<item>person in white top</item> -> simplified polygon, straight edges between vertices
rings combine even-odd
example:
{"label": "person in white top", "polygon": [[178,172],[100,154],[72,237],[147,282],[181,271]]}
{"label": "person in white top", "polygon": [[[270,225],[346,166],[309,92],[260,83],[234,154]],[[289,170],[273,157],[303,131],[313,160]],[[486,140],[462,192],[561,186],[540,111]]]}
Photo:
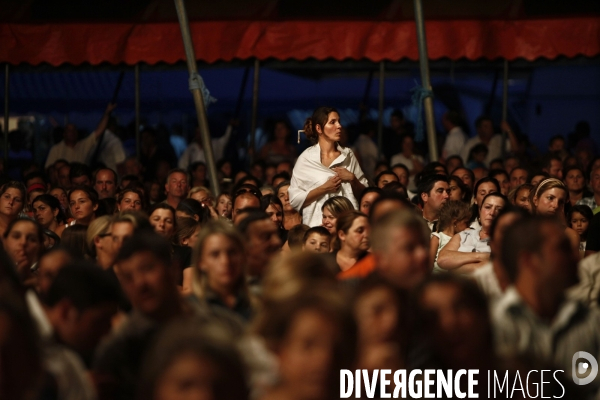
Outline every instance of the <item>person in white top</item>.
{"label": "person in white top", "polygon": [[64,131],[63,140],[53,146],[50,150],[45,165],[46,170],[59,159],[63,159],[69,162],[73,162],[90,163],[94,150],[100,137],[107,127],[111,112],[115,109],[116,105],[111,103],[107,107],[99,124],[94,132],[84,139],[79,141],[77,127],[73,124],[67,124]]}
{"label": "person in white top", "polygon": [[[187,171],[188,166],[196,162],[201,162],[206,163],[205,155],[202,146],[202,133],[199,127],[195,131],[195,136],[193,141],[185,150],[179,160],[178,167]],[[212,148],[215,161],[216,162],[222,159],[225,148],[231,137],[233,129],[233,125],[230,123],[227,128],[223,137],[211,139]]]}
{"label": "person in white top", "polygon": [[298,211],[302,211],[303,223],[311,227],[321,225],[322,219],[322,206],[327,199],[333,196],[342,196],[348,198],[356,209],[360,208],[356,199],[368,184],[368,182],[353,153],[350,149],[341,147],[338,143],[341,137],[341,124],[339,118],[339,114],[335,108],[327,107],[318,107],[305,123],[304,128],[305,135],[316,144],[305,150],[298,159],[294,168],[288,193],[291,206]]}
{"label": "person in white top", "polygon": [[507,139],[506,142],[501,134],[494,134],[494,127],[491,119],[483,116],[476,119],[476,125],[477,135],[466,142],[462,150],[461,155],[464,162],[468,161],[470,152],[473,147],[481,143],[486,145],[488,149],[488,152],[484,162],[487,168],[489,166],[490,162],[497,158],[501,158],[503,152],[502,147],[505,142],[505,151],[507,152],[518,148],[518,143],[515,135],[510,126],[506,121],[502,121],[501,124],[502,131],[507,134]]}
{"label": "person in white top", "polygon": [[[442,124],[448,132],[442,151],[442,158],[445,160],[454,155],[460,155],[466,141],[467,137],[460,125],[462,121],[458,112],[452,110],[445,113],[442,118]],[[463,163],[467,160],[463,159]]]}
{"label": "person in white top", "polygon": [[471,215],[471,211],[468,204],[459,200],[450,200],[443,204],[439,213],[439,220],[437,226],[437,231],[431,233],[430,252],[430,259],[433,264],[433,273],[446,272],[437,265],[437,258],[440,251],[451,239],[454,235],[468,228],[468,222]]}

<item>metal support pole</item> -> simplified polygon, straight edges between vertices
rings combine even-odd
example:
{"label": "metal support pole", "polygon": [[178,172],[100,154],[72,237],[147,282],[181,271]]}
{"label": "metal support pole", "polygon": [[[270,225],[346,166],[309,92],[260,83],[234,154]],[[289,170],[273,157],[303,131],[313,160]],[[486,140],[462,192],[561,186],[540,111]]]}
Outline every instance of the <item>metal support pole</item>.
{"label": "metal support pole", "polygon": [[4,163],[6,168],[8,168],[8,156],[9,150],[8,146],[9,124],[9,66],[8,62],[5,66],[5,80],[4,113]]}
{"label": "metal support pole", "polygon": [[260,73],[260,63],[258,59],[255,59],[254,64],[254,81],[253,88],[252,111],[251,130],[251,134],[249,146],[249,156],[250,164],[252,164],[254,160],[255,152],[255,141],[257,125],[258,105],[258,100]]}
{"label": "metal support pole", "polygon": [[507,120],[507,115],[508,109],[507,111],[508,97],[508,60],[504,59],[503,76],[503,87],[502,110],[502,120],[505,121]]}
{"label": "metal support pole", "polygon": [[385,62],[381,60],[379,67],[379,102],[378,129],[377,133],[378,143],[378,149],[380,157],[383,153],[382,151],[383,131],[383,124],[384,102],[384,95],[385,73]]}
{"label": "metal support pole", "polygon": [[[430,81],[428,61],[428,55],[422,4],[422,0],[414,0],[415,18],[418,41],[420,68],[423,89],[432,90]],[[429,147],[429,155],[430,161],[437,161],[438,157],[437,140],[436,136],[433,106],[433,101],[432,97],[426,97],[424,100],[425,120],[426,124],[427,136]]]}
{"label": "metal support pole", "polygon": [[198,118],[202,141],[203,149],[208,169],[211,188],[215,196],[220,195],[220,189],[214,157],[204,101],[201,90],[195,55],[187,16],[185,6],[183,0],[174,0],[176,8],[186,55],[186,59],[190,78],[190,89],[192,93]]}
{"label": "metal support pole", "polygon": [[135,129],[136,149],[136,153],[138,161],[139,161],[141,157],[140,139],[140,68],[139,63],[135,65]]}

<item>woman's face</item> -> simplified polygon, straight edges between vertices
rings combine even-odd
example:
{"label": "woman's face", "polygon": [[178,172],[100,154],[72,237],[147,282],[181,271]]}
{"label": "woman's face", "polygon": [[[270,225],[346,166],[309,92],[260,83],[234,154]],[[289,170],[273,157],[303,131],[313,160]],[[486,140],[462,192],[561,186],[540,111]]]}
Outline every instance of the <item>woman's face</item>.
{"label": "woman's face", "polygon": [[461,201],[464,194],[459,186],[452,180],[450,180],[449,189],[450,194],[448,200],[450,200]]}
{"label": "woman's face", "polygon": [[400,183],[405,187],[409,186],[408,185],[409,179],[409,175],[408,171],[401,167],[396,167],[392,169],[393,171],[396,175],[398,179],[399,183]]}
{"label": "woman's face", "polygon": [[197,240],[198,237],[201,230],[201,226],[198,226],[192,235],[188,238],[183,239],[183,245],[189,247],[193,249]]}
{"label": "woman's face", "polygon": [[119,211],[124,211],[129,210],[140,211],[142,208],[142,202],[140,197],[137,193],[133,192],[128,192],[124,194],[122,199],[118,206]]}
{"label": "woman's face", "polygon": [[160,235],[168,239],[171,238],[175,230],[174,216],[170,210],[166,209],[158,208],[150,215],[150,222],[156,232]]}
{"label": "woman's face", "polygon": [[335,235],[336,231],[336,228],[337,218],[333,216],[333,215],[329,210],[327,207],[323,208],[322,226],[326,228],[329,232],[331,235]]}
{"label": "woman's face", "polygon": [[394,340],[394,336],[397,331],[399,321],[398,320],[399,313],[397,297],[389,288],[382,286],[368,291],[360,296],[356,302],[354,310],[359,332],[359,340],[362,346],[385,343]]}
{"label": "woman's face", "polygon": [[521,188],[516,194],[515,201],[515,205],[519,207],[523,208],[530,212],[531,212],[531,206],[529,198],[530,193],[530,189],[526,188]]}
{"label": "woman's face", "polygon": [[589,220],[585,216],[578,212],[573,212],[570,220],[571,228],[575,230],[581,237],[585,236],[587,232],[589,224]]}
{"label": "woman's face", "polygon": [[282,210],[280,206],[275,204],[269,204],[268,208],[267,206],[266,212],[269,216],[271,220],[275,223],[277,227],[281,227],[282,226],[283,218],[283,214]]}
{"label": "woman's face", "polygon": [[299,312],[295,315],[277,352],[279,363],[281,380],[290,390],[298,394],[298,398],[309,399],[330,398],[331,385],[335,382],[335,378],[339,372],[334,370],[335,356],[340,333],[332,320],[325,315],[315,310],[308,309]]}
{"label": "woman's face", "polygon": [[213,234],[206,239],[204,243],[199,263],[199,267],[202,272],[206,274],[209,286],[220,289],[225,288],[232,289],[239,281],[243,274],[244,256],[244,251],[232,240],[226,236],[221,234]]}
{"label": "woman's face", "polygon": [[576,192],[583,191],[585,184],[585,180],[583,175],[581,171],[577,169],[573,169],[568,172],[565,178],[565,183],[569,191]]}
{"label": "woman's face", "polygon": [[88,196],[87,193],[81,190],[76,190],[70,194],[69,203],[71,214],[79,224],[81,222],[87,223],[90,220],[98,206],[99,205],[94,205]]}
{"label": "woman's face", "polygon": [[536,214],[545,215],[555,215],[559,216],[564,211],[564,207],[566,199],[566,193],[563,189],[559,188],[551,188],[538,195],[537,197],[534,197],[533,201],[536,207]]}
{"label": "woman's face", "polygon": [[480,222],[483,227],[489,229],[492,222],[505,205],[504,201],[500,197],[492,196],[486,199],[480,209]]}
{"label": "woman's face", "polygon": [[38,236],[38,230],[34,222],[24,220],[16,223],[8,234],[7,238],[4,241],[4,247],[11,258],[20,268],[28,268],[36,262],[43,245]]}
{"label": "woman's face", "polygon": [[536,175],[532,177],[531,182],[531,183],[533,186],[537,186],[540,182],[546,179],[547,178],[543,175]]}
{"label": "woman's face", "polygon": [[22,196],[21,191],[15,188],[8,188],[0,197],[0,213],[14,218],[23,210],[24,200]]}
{"label": "woman's face", "polygon": [[231,197],[230,197],[226,195],[222,195],[219,199],[216,210],[218,215],[221,216],[228,218],[231,218],[232,208],[232,202]]}
{"label": "woman's face", "polygon": [[342,231],[338,232],[343,247],[347,247],[355,251],[367,251],[370,247],[369,237],[370,233],[370,226],[367,217],[357,217],[353,222],[347,233],[345,235]]}
{"label": "woman's face", "polygon": [[375,192],[370,192],[363,196],[361,200],[360,209],[360,211],[366,215],[369,215],[371,206],[379,196],[379,194]]}
{"label": "woman's face", "polygon": [[279,189],[278,193],[278,197],[282,203],[284,212],[285,211],[292,211],[293,209],[289,201],[289,197],[288,192],[289,186],[284,186]]}
{"label": "woman's face", "polygon": [[477,190],[477,192],[475,196],[475,204],[480,205],[481,205],[482,202],[485,196],[490,193],[497,192],[497,188],[496,187],[493,183],[489,182],[485,182],[481,184],[480,184]]}
{"label": "woman's face", "polygon": [[63,209],[64,210],[68,210],[68,200],[67,195],[63,189],[61,188],[54,188],[48,193],[58,199]]}
{"label": "woman's face", "polygon": [[[329,113],[327,121],[321,130],[322,132],[318,134],[320,138],[322,137],[329,141],[334,142],[338,142],[341,138],[341,131],[342,127],[339,120],[339,116],[337,112]],[[320,127],[316,128],[319,129]]]}
{"label": "woman's face", "polygon": [[50,226],[55,219],[56,215],[57,215],[59,210],[54,210],[48,205],[41,201],[33,202],[33,209],[34,217],[41,226],[46,229]]}
{"label": "woman's face", "polygon": [[507,175],[503,174],[500,174],[495,177],[498,181],[500,185],[501,191],[503,195],[507,196],[510,189],[510,181]]}

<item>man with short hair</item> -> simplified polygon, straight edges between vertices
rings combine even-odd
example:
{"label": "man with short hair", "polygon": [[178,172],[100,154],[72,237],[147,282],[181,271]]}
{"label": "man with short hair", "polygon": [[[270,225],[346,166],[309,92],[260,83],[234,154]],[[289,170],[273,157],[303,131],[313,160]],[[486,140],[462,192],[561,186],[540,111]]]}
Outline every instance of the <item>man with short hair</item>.
{"label": "man with short hair", "polygon": [[399,179],[397,175],[391,170],[387,170],[380,172],[375,178],[375,184],[378,188],[382,188],[387,184],[391,182],[399,182]]}
{"label": "man with short hair", "polygon": [[544,157],[542,170],[550,175],[550,177],[562,180],[562,165],[563,167],[562,161],[560,157],[554,154],[550,154]]}
{"label": "man with short hair", "polygon": [[410,210],[397,210],[380,217],[373,227],[371,238],[372,248],[372,253],[375,259],[376,271],[398,288],[407,289],[413,289],[419,284],[430,274],[429,249],[429,241],[430,233],[423,219]]}
{"label": "man with short hair", "polygon": [[92,187],[92,176],[90,168],[86,165],[81,163],[73,162],[75,163],[71,163],[70,168],[69,179],[70,177],[71,186],[81,186]]}
{"label": "man with short hair", "polygon": [[514,190],[515,189],[521,185],[527,183],[528,177],[528,172],[525,168],[519,167],[515,167],[510,173],[510,190]]}
{"label": "man with short hair", "polygon": [[172,207],[176,209],[180,201],[184,199],[187,195],[188,191],[188,185],[189,179],[187,173],[182,169],[177,168],[170,171],[167,176],[167,180],[165,185],[165,189],[167,196],[165,202]]}
{"label": "man with short hair", "polygon": [[233,201],[232,214],[232,220],[235,225],[239,224],[241,220],[240,216],[243,213],[244,209],[251,208],[260,208],[260,198],[253,193],[248,191],[249,192],[244,192],[234,197]]}
{"label": "man with short hair", "polygon": [[104,271],[93,265],[81,261],[61,268],[40,303],[32,292],[27,293],[27,301],[31,312],[37,323],[42,341],[42,352],[45,368],[53,377],[57,385],[58,399],[96,399],[92,383],[87,376],[84,361],[89,361],[101,339],[110,331],[112,317],[116,314],[118,302],[121,297],[119,287]]}
{"label": "man with short hair", "polygon": [[[600,325],[600,315],[597,310],[588,309],[580,303],[565,299],[565,290],[577,282],[577,257],[566,234],[565,229],[557,219],[538,216],[531,216],[517,221],[504,232],[501,260],[512,286],[508,288],[492,309],[492,317],[494,324],[496,345],[499,355],[507,357],[526,354],[537,358],[541,361],[551,363],[557,368],[565,370],[567,374],[571,374],[575,354],[581,351],[588,352],[597,359],[600,357],[599,337]],[[595,395],[598,391],[598,379],[584,387],[588,395]]]}
{"label": "man with short hair", "polygon": [[246,254],[247,258],[246,269],[249,280],[249,284],[256,294],[260,294],[260,287],[262,278],[271,260],[280,252],[282,243],[279,237],[279,229],[266,213],[261,211],[255,211],[247,214],[241,221],[238,226],[239,231],[243,234],[246,241]]}
{"label": "man with short hair", "polygon": [[443,175],[438,174],[434,175],[423,177],[420,182],[417,190],[418,200],[423,210],[423,217],[426,221],[431,232],[435,232],[441,207],[446,203],[449,198],[449,191],[448,178]]}
{"label": "man with short hair", "polygon": [[94,189],[99,193],[99,199],[111,198],[115,198],[118,186],[118,180],[116,172],[111,169],[107,168],[101,168],[96,171],[94,178]]}
{"label": "man with short hair", "polygon": [[594,213],[598,213],[597,209],[600,205],[600,166],[596,166],[596,167],[592,169],[589,179],[590,179],[590,187],[592,191],[593,196],[583,198],[577,202],[577,205],[585,205],[591,208]]}

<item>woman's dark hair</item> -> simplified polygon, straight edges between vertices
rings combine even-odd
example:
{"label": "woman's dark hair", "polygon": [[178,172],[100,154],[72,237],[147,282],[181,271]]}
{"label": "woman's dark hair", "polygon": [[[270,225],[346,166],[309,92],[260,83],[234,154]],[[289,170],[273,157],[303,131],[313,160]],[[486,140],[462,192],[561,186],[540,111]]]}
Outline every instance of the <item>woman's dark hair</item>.
{"label": "woman's dark hair", "polygon": [[174,208],[169,205],[165,203],[156,203],[149,208],[148,213],[148,217],[150,217],[153,213],[155,211],[158,209],[164,209],[169,210],[172,214],[174,219],[175,219],[176,213]]}
{"label": "woman's dark hair", "polygon": [[497,197],[503,200],[505,205],[505,206],[510,204],[510,203],[507,197],[502,194],[500,191],[496,192],[489,193],[483,198],[481,206],[480,204],[479,207],[480,209],[482,206],[488,198],[493,197]]}
{"label": "woman's dark hair", "polygon": [[176,210],[184,213],[190,217],[194,219],[197,217],[199,222],[204,223],[208,221],[209,217],[208,210],[203,207],[201,203],[194,199],[187,198],[180,201],[178,205]]}
{"label": "woman's dark hair", "polygon": [[21,192],[21,196],[24,204],[26,203],[26,189],[24,185],[21,182],[17,181],[9,181],[1,186],[0,189],[0,195],[3,195],[9,188],[13,188],[18,190]]}
{"label": "woman's dark hair", "polygon": [[53,211],[58,209],[58,213],[56,219],[59,224],[63,224],[66,223],[66,219],[62,210],[61,205],[58,199],[51,195],[47,194],[43,194],[38,196],[33,200],[32,204],[35,204],[37,202],[41,202],[48,206]]}
{"label": "woman's dark hair", "polygon": [[278,198],[279,194],[279,190],[283,187],[288,186],[290,186],[290,181],[282,181],[280,184],[279,183],[275,189],[275,194]]}
{"label": "woman's dark hair", "polygon": [[126,194],[130,192],[134,193],[138,195],[142,204],[142,209],[145,210],[147,205],[146,204],[146,200],[143,191],[135,187],[128,187],[118,192],[116,198],[116,204],[120,204]]}
{"label": "woman's dark hair", "polygon": [[498,192],[500,192],[500,185],[498,181],[494,178],[490,177],[484,177],[479,180],[475,183],[473,195],[476,196],[476,195],[481,184],[486,183],[491,183],[495,185],[497,193]]}
{"label": "woman's dark hair", "polygon": [[27,222],[31,223],[36,227],[37,233],[37,237],[41,245],[43,245],[43,229],[40,224],[36,221],[28,217],[20,217],[13,220],[8,224],[3,236],[4,239],[8,238],[8,236],[12,230],[15,226],[17,224],[21,222]]}
{"label": "woman's dark hair", "polygon": [[184,246],[183,240],[189,238],[193,235],[197,228],[201,226],[201,223],[192,218],[180,218],[177,225],[177,229],[175,235],[176,243],[180,246]]}
{"label": "woman's dark hair", "polygon": [[[593,212],[589,206],[585,205],[575,205],[570,208],[568,212],[567,220],[568,226],[572,227],[570,222],[574,212],[578,212],[583,216],[590,222],[594,216]],[[589,225],[587,230],[581,237],[581,241],[585,241],[587,238],[587,234],[589,230]]]}
{"label": "woman's dark hair", "polygon": [[459,177],[451,175],[448,180],[450,185],[453,182],[459,187],[462,192],[461,202],[462,201],[470,204],[472,196],[471,190],[467,187]]}
{"label": "woman's dark hair", "polygon": [[260,202],[260,207],[261,211],[265,211],[266,213],[266,209],[272,204],[279,207],[282,211],[283,210],[283,206],[277,195],[268,194],[266,195],[261,197]]}
{"label": "woman's dark hair", "polygon": [[368,187],[362,191],[360,196],[359,197],[358,202],[359,208],[362,201],[362,200],[364,197],[366,195],[370,193],[377,193],[380,197],[383,193],[383,190],[377,187]]}
{"label": "woman's dark hair", "polygon": [[318,141],[318,135],[316,126],[320,126],[323,131],[324,127],[328,120],[329,114],[334,112],[339,114],[336,108],[330,107],[320,107],[315,109],[311,117],[307,118],[304,124],[304,132],[306,136],[312,143],[316,144]]}
{"label": "woman's dark hair", "polygon": [[86,237],[88,227],[83,225],[74,225],[66,228],[63,232],[61,239],[61,247],[68,251],[71,256],[75,258],[83,259],[85,256],[87,248]]}
{"label": "woman's dark hair", "polygon": [[99,197],[97,192],[93,189],[86,186],[77,186],[71,189],[70,189],[67,196],[70,203],[71,197],[71,195],[76,191],[83,191],[88,197],[92,203],[93,205],[97,205],[99,201]]}

